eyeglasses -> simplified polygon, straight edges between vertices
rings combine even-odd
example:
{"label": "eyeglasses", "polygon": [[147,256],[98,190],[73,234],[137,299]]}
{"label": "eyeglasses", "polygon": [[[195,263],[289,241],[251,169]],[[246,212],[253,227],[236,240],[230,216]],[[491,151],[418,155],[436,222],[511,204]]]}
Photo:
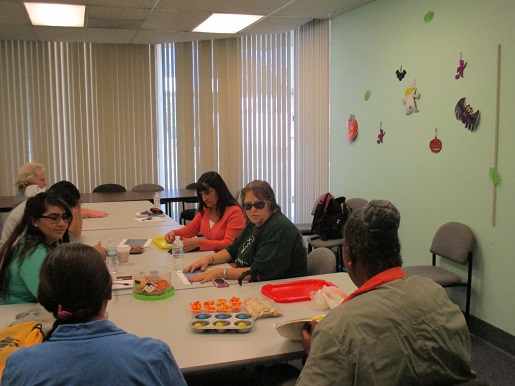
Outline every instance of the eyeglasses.
{"label": "eyeglasses", "polygon": [[66,213],[61,215],[57,214],[53,214],[46,216],[43,215],[39,217],[41,218],[45,218],[49,220],[52,224],[57,224],[61,218],[64,222],[69,223],[72,221],[72,216]]}
{"label": "eyeglasses", "polygon": [[252,207],[254,207],[257,209],[262,209],[265,207],[266,203],[267,202],[259,201],[258,201],[254,203],[243,203],[242,205],[243,209],[248,210],[246,211],[251,210]]}

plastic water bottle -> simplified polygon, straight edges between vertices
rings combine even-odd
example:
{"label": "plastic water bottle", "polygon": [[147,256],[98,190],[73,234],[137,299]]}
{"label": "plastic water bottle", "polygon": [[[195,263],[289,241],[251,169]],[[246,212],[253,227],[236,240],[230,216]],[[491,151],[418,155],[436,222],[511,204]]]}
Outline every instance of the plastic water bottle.
{"label": "plastic water bottle", "polygon": [[118,269],[117,247],[115,241],[111,238],[107,241],[106,248],[106,264],[110,273],[116,273]]}
{"label": "plastic water bottle", "polygon": [[153,200],[153,204],[155,208],[160,208],[160,196],[158,192],[155,192]]}
{"label": "plastic water bottle", "polygon": [[184,246],[182,241],[179,236],[175,236],[175,239],[172,245],[172,249],[173,269],[176,271],[182,271],[183,269],[183,264]]}

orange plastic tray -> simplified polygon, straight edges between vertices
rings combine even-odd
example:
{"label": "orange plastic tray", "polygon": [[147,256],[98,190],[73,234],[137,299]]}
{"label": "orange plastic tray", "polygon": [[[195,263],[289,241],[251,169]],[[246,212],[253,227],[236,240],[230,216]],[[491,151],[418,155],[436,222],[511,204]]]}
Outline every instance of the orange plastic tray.
{"label": "orange plastic tray", "polygon": [[310,279],[306,280],[302,280],[287,282],[267,284],[262,287],[262,294],[275,301],[284,303],[301,301],[310,300],[310,292],[317,291],[325,286],[336,286],[332,283],[318,279]]}

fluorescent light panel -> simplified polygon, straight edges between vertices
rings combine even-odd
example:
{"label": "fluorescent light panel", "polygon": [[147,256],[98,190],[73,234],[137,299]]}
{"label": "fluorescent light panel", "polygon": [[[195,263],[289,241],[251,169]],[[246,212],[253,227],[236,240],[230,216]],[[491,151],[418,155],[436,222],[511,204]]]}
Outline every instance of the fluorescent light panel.
{"label": "fluorescent light panel", "polygon": [[194,32],[217,33],[237,33],[263,17],[263,15],[254,15],[232,14],[226,14],[214,13],[207,19],[192,31]]}
{"label": "fluorescent light panel", "polygon": [[54,4],[46,3],[29,3],[24,3],[30,18],[33,25],[46,26],[78,27],[84,27],[85,5],[79,5]]}

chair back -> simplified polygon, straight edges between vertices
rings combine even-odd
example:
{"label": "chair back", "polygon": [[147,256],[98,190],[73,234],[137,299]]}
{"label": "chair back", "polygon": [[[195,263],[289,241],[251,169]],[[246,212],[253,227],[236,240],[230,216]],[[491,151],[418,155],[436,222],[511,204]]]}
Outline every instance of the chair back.
{"label": "chair back", "polygon": [[98,186],[92,191],[95,193],[101,193],[108,192],[112,193],[125,192],[127,191],[125,187],[121,185],[117,184],[102,184]]}
{"label": "chair back", "polygon": [[307,265],[308,275],[316,275],[336,272],[336,257],[334,253],[330,248],[321,247],[313,250],[308,254],[307,259]]}
{"label": "chair back", "polygon": [[471,230],[467,225],[457,222],[450,222],[441,226],[437,231],[433,239],[430,250],[432,253],[451,260],[465,265],[468,261],[474,246],[475,240],[474,236]]}
{"label": "chair back", "polygon": [[346,203],[349,207],[351,211],[351,213],[355,211],[360,209],[368,203],[368,202],[366,199],[362,198],[351,198],[347,200],[346,199]]}
{"label": "chair back", "polygon": [[165,188],[158,184],[146,183],[144,184],[140,184],[135,186],[130,190],[133,191],[139,192],[142,191],[161,191]]}

